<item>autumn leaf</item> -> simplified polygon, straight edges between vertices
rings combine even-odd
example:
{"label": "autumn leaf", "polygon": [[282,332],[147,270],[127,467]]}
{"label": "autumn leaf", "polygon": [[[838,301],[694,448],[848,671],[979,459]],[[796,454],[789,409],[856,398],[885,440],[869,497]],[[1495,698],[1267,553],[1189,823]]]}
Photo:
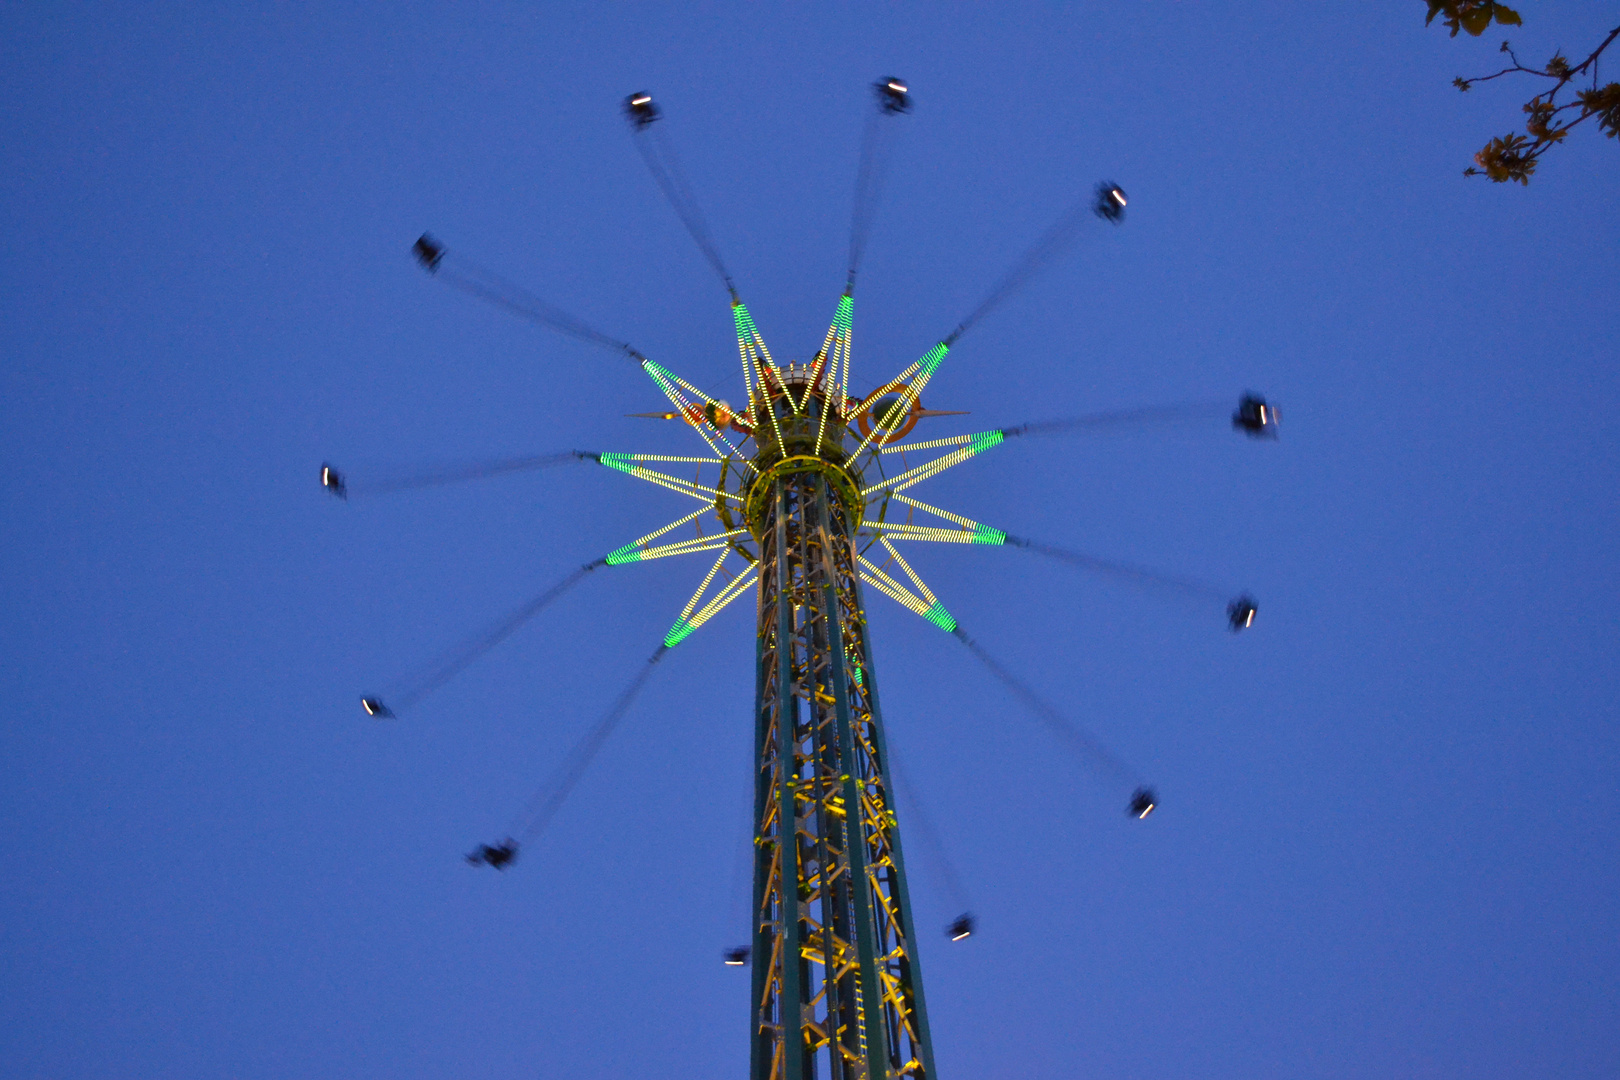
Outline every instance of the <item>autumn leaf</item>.
{"label": "autumn leaf", "polygon": [[1521,152],[1528,142],[1523,136],[1510,135],[1494,139],[1478,152],[1474,157],[1475,162],[1490,180],[1497,183],[1514,181],[1527,186],[1529,177],[1536,165],[1535,159]]}
{"label": "autumn leaf", "polygon": [[1585,114],[1597,116],[1600,129],[1609,137],[1614,138],[1620,137],[1620,83],[1611,83],[1600,89],[1581,92],[1579,96]]}
{"label": "autumn leaf", "polygon": [[1462,29],[1466,31],[1472,36],[1480,36],[1491,23],[1492,15],[1491,5],[1484,5],[1459,16],[1459,21]]}
{"label": "autumn leaf", "polygon": [[1455,37],[1460,29],[1476,37],[1481,35],[1493,21],[1502,25],[1522,25],[1522,19],[1514,9],[1491,0],[1427,0],[1428,8],[1425,25],[1429,25],[1437,15],[1445,15],[1443,23],[1451,29],[1451,36]]}

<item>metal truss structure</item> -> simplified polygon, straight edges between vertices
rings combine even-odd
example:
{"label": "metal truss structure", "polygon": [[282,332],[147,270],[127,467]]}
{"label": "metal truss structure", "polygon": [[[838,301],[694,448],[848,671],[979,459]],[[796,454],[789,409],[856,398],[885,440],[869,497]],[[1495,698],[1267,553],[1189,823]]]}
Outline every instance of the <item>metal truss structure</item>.
{"label": "metal truss structure", "polygon": [[[759,1079],[816,1077],[819,1053],[831,1079],[934,1075],[900,841],[886,769],[887,754],[865,624],[851,510],[829,478],[843,453],[842,438],[820,441],[826,456],[789,456],[770,469],[758,539],[760,571],[756,689],[756,776],[750,1076]],[[824,413],[825,402],[813,395],[814,413]]]}

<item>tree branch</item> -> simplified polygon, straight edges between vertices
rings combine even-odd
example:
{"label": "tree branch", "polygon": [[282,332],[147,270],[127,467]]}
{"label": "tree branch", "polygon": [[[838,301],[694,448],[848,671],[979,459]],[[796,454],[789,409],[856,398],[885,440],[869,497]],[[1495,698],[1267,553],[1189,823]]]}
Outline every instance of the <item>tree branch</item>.
{"label": "tree branch", "polygon": [[[1529,67],[1520,62],[1510,43],[1504,40],[1500,48],[1513,62],[1511,66],[1487,75],[1470,78],[1456,77],[1452,84],[1466,93],[1474,84],[1520,73],[1553,80],[1554,86],[1532,97],[1521,109],[1527,116],[1524,135],[1510,134],[1492,140],[1474,156],[1475,165],[1464,170],[1465,177],[1483,173],[1494,182],[1515,181],[1525,186],[1544,152],[1567,138],[1569,131],[1594,115],[1607,136],[1620,138],[1620,82],[1598,87],[1598,58],[1620,35],[1619,25],[1578,65],[1572,67],[1561,53],[1556,53],[1543,68]],[[1426,0],[1428,11],[1426,24],[1442,13],[1455,38],[1459,29],[1478,37],[1491,22],[1515,25],[1523,24],[1516,11],[1490,0]],[[1575,100],[1559,102],[1559,95],[1590,68],[1592,75],[1592,89],[1576,92]],[[1575,118],[1559,125],[1557,118],[1571,108],[1581,110]]]}

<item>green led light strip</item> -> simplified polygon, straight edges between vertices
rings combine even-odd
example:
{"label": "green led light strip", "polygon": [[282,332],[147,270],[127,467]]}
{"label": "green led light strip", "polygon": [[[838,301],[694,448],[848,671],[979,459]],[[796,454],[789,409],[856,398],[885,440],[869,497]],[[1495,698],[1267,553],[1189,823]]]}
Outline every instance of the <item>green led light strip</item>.
{"label": "green led light strip", "polygon": [[957,628],[957,622],[943,606],[937,601],[926,611],[922,616],[949,634]]}
{"label": "green led light strip", "polygon": [[706,463],[723,464],[726,459],[719,457],[693,457],[643,454],[615,453],[608,455],[617,460],[638,462],[643,461],[686,463]]}
{"label": "green led light strip", "polygon": [[[756,409],[762,409],[770,415],[772,425],[779,447],[783,441],[779,421],[770,401],[769,386],[765,373],[766,365],[775,370],[751,317],[742,301],[735,301],[732,306],[739,342],[739,346],[744,356],[745,368],[752,363],[754,375],[758,383],[759,399]],[[760,354],[764,355],[764,361],[760,361]],[[782,382],[777,372],[777,382]]]}
{"label": "green led light strip", "polygon": [[886,535],[893,540],[941,542],[998,546],[1007,544],[1007,534],[1001,530],[983,525],[975,525],[973,529],[949,529],[881,523],[867,526],[875,536]]}
{"label": "green led light strip", "polygon": [[660,471],[634,465],[625,459],[630,455],[603,453],[598,456],[601,464],[646,481],[712,504],[723,497],[741,503],[741,497],[735,494],[682,479]]}
{"label": "green led light strip", "polygon": [[615,566],[633,562],[640,561],[641,555],[635,544],[629,544],[608,554],[605,558],[606,565]]}
{"label": "green led light strip", "polygon": [[[925,602],[907,591],[875,565],[863,556],[859,559],[860,575],[862,580],[872,585],[905,607],[949,633],[956,629],[956,621],[938,600],[929,595],[929,602]],[[890,547],[900,565],[906,565]]]}
{"label": "green led light strip", "polygon": [[[696,406],[684,397],[675,384],[682,381],[671,372],[647,359],[642,365],[643,369],[655,382],[674,405],[683,418],[691,417]],[[710,432],[709,425],[701,422],[693,424],[689,423],[709,446],[715,455],[722,457],[727,456]],[[741,452],[722,433],[715,431],[721,441],[735,456]],[[693,391],[700,399],[708,400],[701,392]],[[696,410],[700,416],[703,410]]]}
{"label": "green led light strip", "polygon": [[756,569],[730,583],[703,609],[689,619],[685,616],[679,617],[666,634],[664,641],[666,647],[672,648],[709,620],[757,580],[758,573]]}
{"label": "green led light strip", "polygon": [[[887,411],[881,422],[873,418],[872,431],[852,456],[857,456],[882,431],[893,430],[896,417],[902,417],[910,410],[931,377],[949,351],[949,346],[941,341],[917,362],[918,376],[909,384],[899,400]],[[884,440],[880,438],[880,447]]]}
{"label": "green led light strip", "polygon": [[887,490],[896,493],[932,477],[941,472],[1005,441],[1005,437],[999,430],[973,435],[969,442],[957,450],[863,489],[864,494],[870,495]]}

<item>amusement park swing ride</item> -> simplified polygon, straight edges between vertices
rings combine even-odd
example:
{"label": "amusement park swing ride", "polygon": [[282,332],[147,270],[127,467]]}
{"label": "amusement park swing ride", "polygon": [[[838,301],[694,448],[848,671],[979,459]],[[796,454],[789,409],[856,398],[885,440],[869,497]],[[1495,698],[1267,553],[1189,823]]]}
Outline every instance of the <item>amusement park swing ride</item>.
{"label": "amusement park swing ride", "polygon": [[[1026,539],[918,498],[919,485],[1010,440],[1120,424],[1208,415],[1208,408],[1147,409],[913,440],[919,421],[949,414],[923,408],[920,396],[964,333],[1061,251],[1090,216],[1120,225],[1128,203],[1124,189],[1107,181],[1068,211],[955,329],[864,398],[851,395],[853,294],[894,117],[911,112],[910,89],[893,78],[878,81],[861,148],[846,283],[821,346],[807,363],[777,363],[741,299],[659,125],[660,109],[648,93],[626,97],[623,111],[652,175],[728,291],[744,381],[740,405],[715,398],[640,352],[449,252],[429,234],[415,241],[414,256],[429,274],[531,321],[622,354],[645,372],[670,403],[667,411],[640,415],[684,422],[702,443],[689,455],[576,451],[496,462],[352,489],[373,493],[582,462],[595,463],[692,500],[696,508],[585,565],[440,662],[423,678],[395,695],[362,697],[365,714],[385,720],[404,712],[596,571],[686,555],[710,559],[695,589],[647,663],[571,752],[504,841],[479,846],[466,860],[503,871],[559,809],[666,654],[747,592],[756,595],[755,731],[751,942],[724,953],[725,964],[753,967],[749,1012],[751,1079],[930,1080],[936,1075],[894,792],[894,778],[868,642],[865,598],[872,589],[956,637],[1068,746],[1130,775],[1130,771],[969,637],[900,549],[926,543],[1021,547],[1094,570],[1117,573],[1224,600],[1227,595],[1198,583],[1101,561]],[[1246,393],[1232,417],[1233,428],[1254,438],[1275,438],[1279,417],[1262,397]],[[1257,605],[1246,593],[1227,604],[1228,626],[1236,633],[1253,625]],[[1126,813],[1146,819],[1158,802],[1152,788],[1138,785]],[[321,482],[332,495],[347,499],[352,486],[335,467],[322,465]],[[973,934],[974,918],[964,913],[946,929],[953,942]]]}

